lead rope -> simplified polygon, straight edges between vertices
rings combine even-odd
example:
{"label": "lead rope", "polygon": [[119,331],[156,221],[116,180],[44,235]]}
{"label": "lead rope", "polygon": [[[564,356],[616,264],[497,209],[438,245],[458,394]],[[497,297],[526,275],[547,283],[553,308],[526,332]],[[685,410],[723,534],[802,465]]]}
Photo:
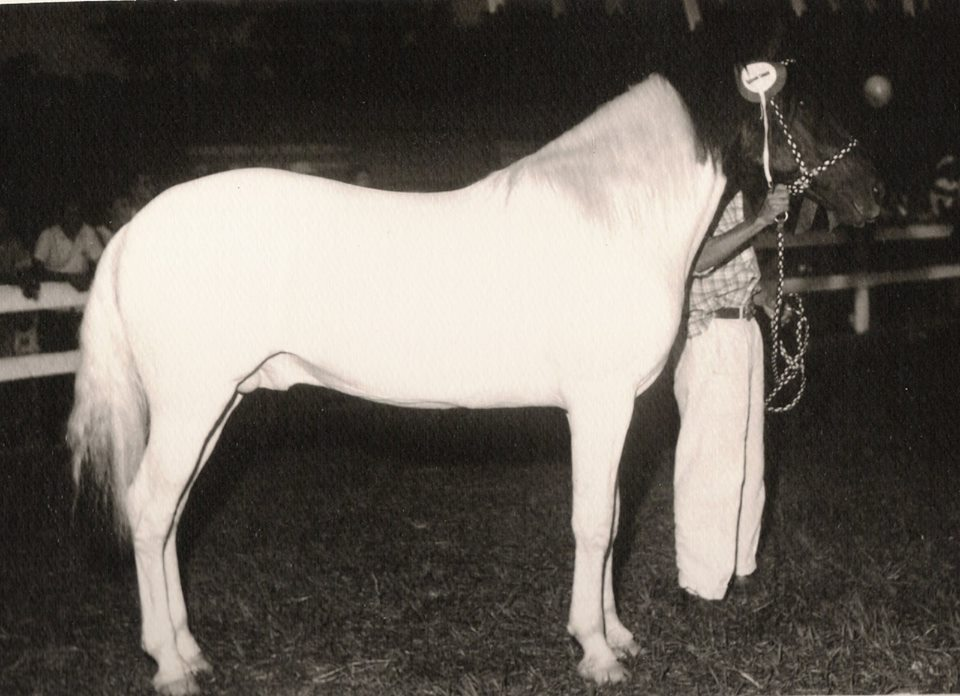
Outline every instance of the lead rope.
{"label": "lead rope", "polygon": [[[793,301],[795,317],[795,352],[791,353],[783,341],[780,330],[784,315],[785,302],[784,293],[785,269],[785,239],[784,224],[789,216],[785,214],[777,219],[777,265],[778,271],[775,310],[770,320],[771,338],[770,359],[774,383],[765,400],[766,411],[773,413],[784,413],[793,409],[802,398],[806,385],[805,359],[809,338],[809,325],[802,300],[799,295],[791,293],[789,297]],[[775,101],[770,98],[770,104],[787,140],[800,169],[801,177],[790,185],[791,194],[801,195],[815,175],[825,167],[821,166],[814,172],[808,170],[779,110]],[[761,94],[761,112],[764,129],[764,169],[769,189],[774,188],[769,168],[769,129],[766,106],[767,99],[765,94]],[[793,398],[785,404],[773,406],[773,401],[790,385],[799,380],[799,385]]]}
{"label": "lead rope", "polygon": [[[766,411],[774,413],[784,413],[794,408],[802,397],[806,387],[805,358],[809,340],[809,326],[801,296],[792,293],[788,296],[795,302],[795,352],[791,353],[782,340],[780,329],[785,304],[783,291],[785,278],[784,261],[785,236],[784,227],[786,216],[777,220],[777,262],[778,272],[775,308],[771,321],[771,343],[770,358],[774,381],[774,385],[765,400]],[[775,398],[789,385],[799,379],[799,385],[796,394],[788,403],[781,405],[771,405]]]}

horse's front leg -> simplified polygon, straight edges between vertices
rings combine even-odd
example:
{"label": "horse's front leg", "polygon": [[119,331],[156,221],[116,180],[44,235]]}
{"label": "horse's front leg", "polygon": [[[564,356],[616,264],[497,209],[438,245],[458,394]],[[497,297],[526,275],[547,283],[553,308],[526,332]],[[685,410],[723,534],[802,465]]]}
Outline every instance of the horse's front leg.
{"label": "horse's front leg", "polygon": [[[617,475],[625,437],[632,416],[634,393],[619,386],[612,388],[593,388],[568,399],[568,420],[570,424],[573,486],[572,526],[576,545],[574,574],[568,630],[579,642],[585,654],[577,669],[581,676],[601,684],[621,681],[629,675],[618,660],[614,649],[622,652],[633,640],[620,623],[613,608],[612,580],[604,580],[611,570],[610,558],[617,504]],[[617,622],[615,626],[605,626],[605,613]],[[614,642],[613,647],[607,640],[607,629],[612,629],[610,637]]]}
{"label": "horse's front leg", "polygon": [[613,547],[618,533],[620,514],[620,491],[617,485],[614,503],[614,515],[610,546],[610,550],[607,555],[604,573],[603,606],[606,639],[609,646],[619,658],[638,655],[640,651],[639,645],[635,641],[632,632],[623,625],[619,618],[617,611],[613,583]]}

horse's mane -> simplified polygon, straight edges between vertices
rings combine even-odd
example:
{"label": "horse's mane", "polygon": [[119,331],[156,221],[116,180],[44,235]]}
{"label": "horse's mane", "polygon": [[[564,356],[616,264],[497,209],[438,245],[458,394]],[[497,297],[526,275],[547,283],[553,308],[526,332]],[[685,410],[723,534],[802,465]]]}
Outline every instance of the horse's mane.
{"label": "horse's mane", "polygon": [[505,172],[512,188],[527,180],[557,189],[571,196],[591,215],[608,219],[619,212],[609,207],[616,204],[609,194],[621,184],[628,184],[641,199],[644,189],[659,191],[684,177],[693,163],[705,160],[706,151],[698,147],[697,135],[683,100],[666,79],[658,75],[652,75],[623,94],[602,106],[586,119],[533,154],[511,165]]}
{"label": "horse's mane", "polygon": [[538,154],[538,159],[548,159],[553,156],[573,152],[589,151],[609,158],[608,162],[614,165],[624,160],[635,158],[635,151],[639,141],[648,145],[662,142],[665,131],[673,131],[673,135],[691,137],[695,135],[684,105],[678,93],[662,76],[655,74],[599,108],[582,122],[548,144]]}

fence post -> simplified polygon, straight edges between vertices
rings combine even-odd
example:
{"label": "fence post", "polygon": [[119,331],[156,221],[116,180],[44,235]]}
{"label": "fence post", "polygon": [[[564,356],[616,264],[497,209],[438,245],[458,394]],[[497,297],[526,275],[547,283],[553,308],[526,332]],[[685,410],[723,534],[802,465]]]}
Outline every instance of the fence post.
{"label": "fence post", "polygon": [[854,311],[852,319],[853,327],[856,334],[860,335],[864,334],[869,330],[870,322],[870,310],[869,285],[859,285],[855,288],[854,303]]}

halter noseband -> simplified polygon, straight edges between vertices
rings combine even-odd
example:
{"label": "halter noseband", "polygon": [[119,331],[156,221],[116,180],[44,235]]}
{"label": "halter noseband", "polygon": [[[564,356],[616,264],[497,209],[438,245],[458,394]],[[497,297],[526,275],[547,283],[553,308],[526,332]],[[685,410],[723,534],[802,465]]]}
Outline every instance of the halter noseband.
{"label": "halter noseband", "polygon": [[798,197],[804,194],[812,183],[813,179],[847,155],[858,145],[858,140],[854,137],[842,148],[829,158],[813,168],[807,166],[802,156],[799,148],[784,119],[775,99],[770,98],[769,102],[777,121],[785,136],[788,145],[799,168],[799,174],[795,180],[788,185],[791,194]]}

